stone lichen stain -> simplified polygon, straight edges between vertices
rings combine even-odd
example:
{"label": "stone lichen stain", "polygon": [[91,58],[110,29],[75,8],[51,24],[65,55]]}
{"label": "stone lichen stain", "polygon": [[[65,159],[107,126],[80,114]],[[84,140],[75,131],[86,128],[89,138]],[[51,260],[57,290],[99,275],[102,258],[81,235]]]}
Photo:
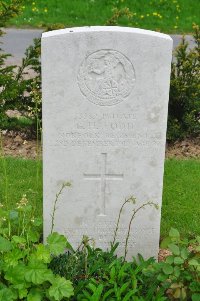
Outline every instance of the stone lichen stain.
{"label": "stone lichen stain", "polygon": [[83,217],[75,217],[74,219],[74,223],[79,226],[81,225],[83,221]]}
{"label": "stone lichen stain", "polygon": [[100,215],[101,211],[100,209],[96,209],[95,208],[94,213],[95,216]]}
{"label": "stone lichen stain", "polygon": [[151,158],[149,162],[149,165],[152,167],[156,167],[157,165],[157,160],[155,158]]}
{"label": "stone lichen stain", "polygon": [[149,109],[147,116],[147,120],[152,123],[155,123],[159,121],[160,117],[161,106],[154,106],[150,111]]}
{"label": "stone lichen stain", "polygon": [[134,190],[139,188],[140,187],[141,187],[143,181],[142,180],[142,179],[138,181],[131,185],[130,187],[134,192]]}

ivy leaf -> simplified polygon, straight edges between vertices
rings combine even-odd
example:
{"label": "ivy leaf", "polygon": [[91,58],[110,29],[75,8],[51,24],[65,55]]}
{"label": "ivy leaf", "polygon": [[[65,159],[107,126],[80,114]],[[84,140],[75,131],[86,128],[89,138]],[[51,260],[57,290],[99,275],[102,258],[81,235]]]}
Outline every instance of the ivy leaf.
{"label": "ivy leaf", "polygon": [[47,242],[49,246],[50,251],[53,255],[57,256],[63,253],[65,249],[67,246],[67,240],[65,236],[63,235],[61,235],[56,232],[55,232],[51,234],[47,237]]}
{"label": "ivy leaf", "polygon": [[12,245],[10,241],[1,236],[0,237],[0,251],[3,252],[7,252],[11,250],[12,249]]}
{"label": "ivy leaf", "polygon": [[53,282],[52,286],[50,287],[48,292],[50,297],[54,298],[56,301],[60,301],[61,300],[65,297],[67,298],[71,297],[74,293],[73,292],[73,287],[71,282],[62,277],[57,276]]}
{"label": "ivy leaf", "polygon": [[36,288],[32,288],[29,293],[27,297],[27,301],[42,301],[44,296],[43,297],[43,293],[40,289]]}
{"label": "ivy leaf", "polygon": [[46,264],[39,262],[41,261],[36,260],[32,260],[28,265],[25,274],[25,280],[29,282],[31,282],[35,284],[41,284],[46,281],[50,281],[52,279],[53,273],[50,269],[48,269]]}

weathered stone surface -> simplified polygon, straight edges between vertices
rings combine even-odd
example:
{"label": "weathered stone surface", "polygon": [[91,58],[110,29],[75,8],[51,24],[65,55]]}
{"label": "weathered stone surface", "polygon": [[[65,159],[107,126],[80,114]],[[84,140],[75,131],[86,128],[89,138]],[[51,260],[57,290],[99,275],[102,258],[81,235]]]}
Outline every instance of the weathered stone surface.
{"label": "weathered stone surface", "polygon": [[74,28],[44,33],[42,39],[43,108],[43,149],[44,171],[44,237],[50,232],[54,200],[64,181],[71,181],[73,187],[63,191],[57,204],[54,230],[65,234],[74,246],[78,245],[83,235],[94,238],[96,246],[107,249],[112,238],[120,208],[126,197],[133,195],[138,199],[135,206],[129,204],[124,208],[117,237],[121,244],[118,250],[119,255],[124,254],[124,248],[129,222],[134,209],[148,201],[152,201],[160,205],[159,211],[152,207],[148,207],[137,214],[133,223],[129,243],[128,258],[139,253],[146,257],[153,256],[157,257],[159,244],[160,224],[160,214],[162,195],[163,171],[165,148],[165,143],[172,43],[171,37],[163,34],[132,28],[108,27],[90,27],[86,28]]}

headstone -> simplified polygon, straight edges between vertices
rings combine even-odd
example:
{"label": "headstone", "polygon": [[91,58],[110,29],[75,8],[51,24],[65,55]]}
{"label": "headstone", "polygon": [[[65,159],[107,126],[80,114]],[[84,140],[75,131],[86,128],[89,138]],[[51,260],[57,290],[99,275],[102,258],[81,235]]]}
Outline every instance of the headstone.
{"label": "headstone", "polygon": [[67,236],[74,247],[79,245],[83,235],[94,239],[96,247],[108,249],[112,240],[120,208],[125,199],[133,195],[137,200],[136,205],[127,204],[123,210],[118,232],[117,239],[120,243],[118,254],[123,256],[129,221],[134,209],[146,202],[151,201],[160,205],[159,210],[149,206],[139,212],[133,222],[129,239],[128,252],[128,257],[140,253],[145,257],[153,256],[157,257],[159,245],[160,223],[167,116],[172,46],[172,40],[168,35],[134,28],[116,27],[84,27],[52,31],[43,34],[42,39],[43,127],[44,204],[44,238],[51,232],[52,215],[55,198],[63,183],[67,181],[71,181],[72,187],[63,190],[56,205],[56,210],[54,220],[54,230]]}

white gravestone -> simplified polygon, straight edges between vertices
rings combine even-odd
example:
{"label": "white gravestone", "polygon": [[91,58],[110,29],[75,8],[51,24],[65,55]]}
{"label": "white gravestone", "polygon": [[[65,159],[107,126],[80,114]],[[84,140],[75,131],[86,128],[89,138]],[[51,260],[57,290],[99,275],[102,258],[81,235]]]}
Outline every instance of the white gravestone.
{"label": "white gravestone", "polygon": [[[129,258],[133,255],[140,253],[145,257],[153,256],[157,257],[159,244],[160,226],[160,215],[162,194],[169,86],[172,45],[172,39],[164,34],[134,28],[116,27],[84,27],[60,30],[44,33],[42,37],[43,126],[44,198],[44,237],[50,233],[54,200],[63,183],[67,181],[72,182],[72,187],[63,191],[57,204],[54,230],[67,236],[74,247],[79,245],[84,234],[95,240],[95,245],[104,249],[108,248],[112,240],[120,207],[126,198],[132,195],[137,198],[136,207],[148,201],[152,201],[160,205],[159,211],[150,206],[139,212],[133,223],[130,236],[128,254]],[[123,212],[117,239],[121,243],[117,253],[123,256],[128,225],[134,206],[128,204]]]}

